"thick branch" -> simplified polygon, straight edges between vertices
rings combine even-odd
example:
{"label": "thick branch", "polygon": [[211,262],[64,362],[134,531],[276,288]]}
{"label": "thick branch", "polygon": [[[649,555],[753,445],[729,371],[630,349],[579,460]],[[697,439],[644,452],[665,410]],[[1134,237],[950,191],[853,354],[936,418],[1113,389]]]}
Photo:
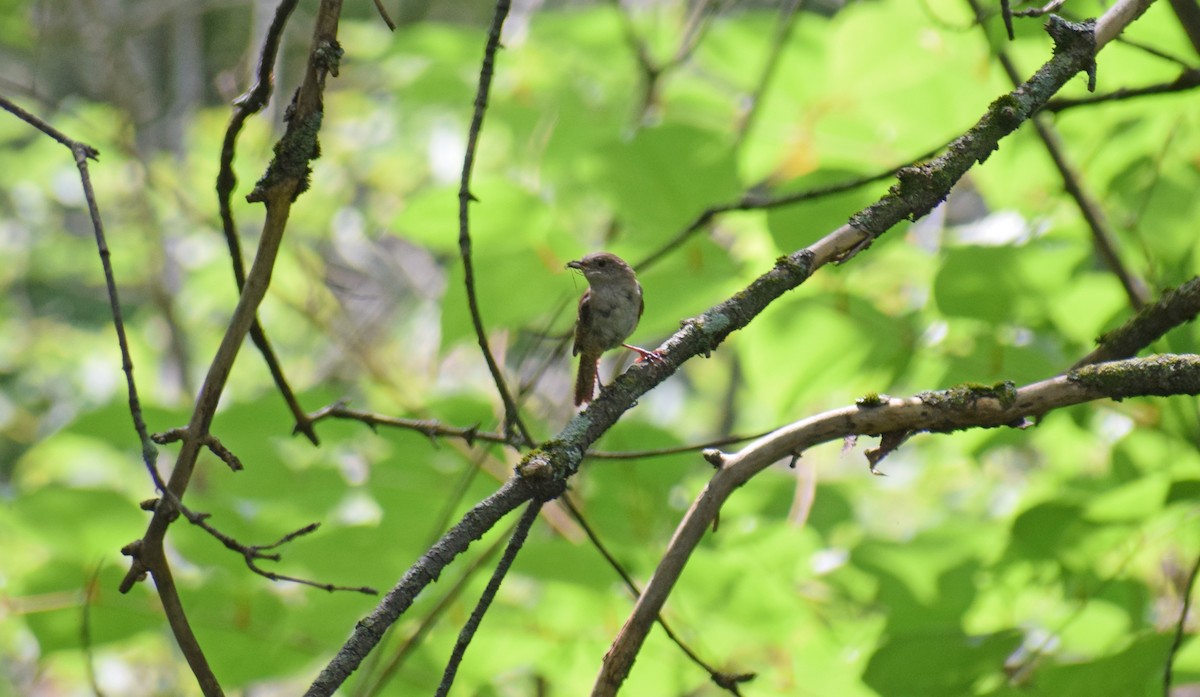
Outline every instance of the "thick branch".
{"label": "thick branch", "polygon": [[730,494],[772,464],[816,445],[855,435],[875,435],[926,431],[943,432],[982,427],[1025,427],[1027,419],[1063,407],[1104,398],[1122,399],[1135,396],[1200,395],[1200,355],[1163,355],[1090,366],[1018,389],[1007,383],[988,388],[966,387],[923,393],[907,399],[881,399],[820,414],[784,427],[729,455],[713,451],[705,457],[720,466],[718,471],[694,501],[671,540],[660,564],[607,654],[592,697],[614,694],[627,676],[636,655],[686,563]]}

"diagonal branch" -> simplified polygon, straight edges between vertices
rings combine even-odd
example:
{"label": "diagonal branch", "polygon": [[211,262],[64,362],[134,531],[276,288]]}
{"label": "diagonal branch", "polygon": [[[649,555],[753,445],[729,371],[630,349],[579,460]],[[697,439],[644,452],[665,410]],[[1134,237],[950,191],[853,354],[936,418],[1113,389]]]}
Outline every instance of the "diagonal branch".
{"label": "diagonal branch", "polygon": [[[230,256],[235,279],[239,292],[244,291],[245,275],[242,249],[230,203],[231,196],[237,181],[233,168],[237,139],[246,120],[266,105],[272,92],[274,66],[285,26],[299,0],[282,0],[269,27],[260,56],[255,85],[234,101],[234,109],[223,140],[216,187],[221,221]],[[295,419],[295,430],[303,433],[315,445],[319,445],[319,439],[287,380],[279,361],[256,315],[249,331],[251,339],[264,358],[272,377]]]}
{"label": "diagonal branch", "polygon": [[[70,149],[75,159],[87,203],[103,271],[126,380],[129,408],[140,443],[143,461],[157,489],[178,504],[178,500],[163,481],[156,465],[158,453],[146,426],[133,373],[134,367],[130,351],[109,251],[98,205],[91,182],[87,160],[98,158],[99,152],[87,144],[76,141],[1,96],[0,106]],[[193,671],[199,686],[206,696],[221,695],[222,690],[184,616],[173,581],[168,568],[162,578],[156,577],[156,585],[168,616],[173,622],[177,643]]]}
{"label": "diagonal branch", "polygon": [[981,427],[1026,427],[1029,419],[1055,409],[1105,398],[1121,399],[1135,396],[1200,395],[1200,355],[1162,355],[1086,367],[1017,389],[1010,382],[990,388],[968,386],[918,394],[908,399],[883,398],[826,412],[783,427],[735,453],[725,454],[713,451],[705,455],[709,461],[719,465],[719,469],[685,514],[652,578],[606,656],[592,696],[613,695],[624,680],[648,632],[688,559],[716,518],[724,501],[748,480],[776,462],[814,446],[854,435],[952,431]]}
{"label": "diagonal branch", "polygon": [[[900,170],[899,181],[883,198],[854,215],[850,221],[811,246],[777,259],[773,267],[732,297],[690,320],[657,351],[664,360],[634,364],[566,425],[559,434],[525,457],[514,476],[489,498],[479,503],[409,569],[373,612],[357,624],[351,636],[310,687],[305,696],[331,695],[376,645],[388,626],[411,604],[413,597],[495,522],[532,497],[554,498],[577,470],[587,449],[647,392],[672,375],[686,360],[711,353],[732,333],[744,327],[775,300],[803,283],[815,270],[829,263],[848,260],[902,220],[922,217],[947,196],[950,189],[975,163],[984,161],[1002,140],[1016,129],[1080,71],[1092,74],[1100,27],[1109,41],[1118,29],[1107,14],[1098,23],[1073,24],[1052,16],[1046,27],[1055,41],[1054,56],[1018,89],[997,99],[973,127],[950,144],[944,154],[924,164]],[[1124,4],[1114,6],[1109,13],[1125,12]]]}
{"label": "diagonal branch", "polygon": [[236,308],[202,386],[169,482],[143,537],[124,548],[133,559],[119,590],[126,592],[148,572],[152,575],[171,628],[207,696],[223,694],[201,654],[195,660],[188,648],[198,646],[175,586],[163,544],[168,526],[178,517],[177,503],[183,498],[233,363],[266,292],[292,203],[307,188],[311,161],[318,154],[317,137],[323,114],[323,93],[327,74],[336,74],[341,52],[336,40],[341,0],[323,0],[318,10],[306,77],[288,112],[288,129],[276,147],[276,156],[248,199],[265,203],[266,215],[259,247]]}
{"label": "diagonal branch", "polygon": [[499,588],[527,537],[529,531],[537,518],[543,502],[534,500],[526,507],[484,591],[467,621],[463,626],[444,672],[442,680],[436,692],[436,697],[445,697],[449,692],[462,659],[471,640],[478,629]]}
{"label": "diagonal branch", "polygon": [[1144,308],[1120,327],[1109,332],[1099,339],[1097,348],[1072,366],[1074,370],[1086,365],[1131,357],[1175,327],[1193,320],[1200,312],[1200,277],[1195,277],[1178,287],[1165,292],[1157,302]]}
{"label": "diagonal branch", "polygon": [[505,408],[505,430],[510,442],[519,445],[532,445],[533,441],[519,414],[519,410],[508,388],[501,371],[490,349],[476,294],[469,222],[469,204],[476,199],[470,191],[470,180],[494,70],[495,56],[499,48],[502,27],[511,5],[510,0],[498,0],[487,40],[463,164],[459,194],[459,246],[464,268],[464,280],[472,322],[479,346]]}

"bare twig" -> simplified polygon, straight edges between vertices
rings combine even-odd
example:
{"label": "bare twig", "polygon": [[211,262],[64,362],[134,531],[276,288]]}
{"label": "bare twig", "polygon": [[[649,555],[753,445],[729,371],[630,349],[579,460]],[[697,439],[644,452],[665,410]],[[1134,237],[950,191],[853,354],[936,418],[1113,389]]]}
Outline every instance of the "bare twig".
{"label": "bare twig", "polygon": [[396,29],[396,25],[386,10],[381,0],[374,0],[374,4],[377,11],[389,29],[394,32]]}
{"label": "bare twig", "polygon": [[1012,18],[1013,14],[1010,5],[1010,0],[1000,0],[1001,13],[1003,21],[1009,41],[1015,40]]}
{"label": "bare twig", "polygon": [[506,435],[494,432],[480,431],[478,425],[464,428],[445,425],[436,420],[393,417],[348,408],[345,401],[340,401],[312,413],[308,418],[313,424],[327,418],[334,418],[358,421],[372,427],[385,426],[418,431],[431,439],[442,437],[460,438],[470,446],[480,441],[507,444],[511,441]]}
{"label": "bare twig", "polygon": [[544,502],[538,500],[534,500],[529,503],[517,524],[501,558],[497,564],[485,589],[467,621],[462,628],[444,672],[442,680],[435,694],[438,697],[445,697],[451,688],[458,668],[469,645],[517,555],[523,546],[529,532]]}
{"label": "bare twig", "polygon": [[519,446],[532,445],[533,441],[520,416],[519,410],[511,395],[501,370],[490,349],[476,294],[469,222],[470,202],[477,200],[470,190],[470,182],[477,146],[488,101],[496,54],[500,47],[501,31],[511,5],[510,0],[497,0],[496,6],[485,49],[464,158],[458,197],[459,246],[464,268],[464,280],[470,314],[478,343],[505,409],[505,431],[511,444]]}
{"label": "bare twig", "polygon": [[[245,284],[245,272],[242,248],[230,205],[231,196],[237,182],[233,169],[237,140],[246,120],[266,106],[273,90],[274,66],[286,24],[299,0],[282,0],[277,8],[260,53],[255,83],[250,90],[234,100],[234,108],[223,139],[216,187],[221,221],[238,290],[243,291]],[[295,419],[295,430],[303,433],[315,445],[319,445],[319,439],[288,382],[260,322],[256,315],[250,328],[250,337],[264,359],[275,383]]]}
{"label": "bare twig", "polygon": [[245,545],[217,530],[206,522],[207,514],[197,514],[196,518],[189,521],[200,527],[217,539],[227,548],[240,554],[249,569],[255,573],[273,581],[283,581],[315,587],[329,592],[338,591],[349,591],[372,595],[378,595],[377,590],[363,586],[359,587],[343,586],[318,582],[268,571],[259,567],[256,560],[281,561],[280,554],[269,554],[264,551],[275,549],[301,536],[312,533],[319,527],[319,523],[312,523],[285,535],[275,542],[267,545]]}
{"label": "bare twig", "polygon": [[1078,98],[1064,98],[1051,100],[1042,111],[1056,113],[1077,107],[1112,101],[1120,101],[1148,96],[1180,92],[1190,90],[1200,86],[1200,69],[1189,67],[1182,72],[1176,79],[1170,82],[1136,88],[1122,88],[1104,94],[1090,95]]}
{"label": "bare twig", "polygon": [[754,210],[767,210],[801,203],[848,191],[891,178],[899,172],[933,156],[944,146],[923,153],[910,162],[876,173],[810,189],[772,196],[765,194],[757,186],[748,190],[738,200],[711,206],[700,213],[695,219],[659,248],[635,265],[637,271],[643,271],[657,263],[688,240],[691,236],[712,222],[716,217],[725,213]]}

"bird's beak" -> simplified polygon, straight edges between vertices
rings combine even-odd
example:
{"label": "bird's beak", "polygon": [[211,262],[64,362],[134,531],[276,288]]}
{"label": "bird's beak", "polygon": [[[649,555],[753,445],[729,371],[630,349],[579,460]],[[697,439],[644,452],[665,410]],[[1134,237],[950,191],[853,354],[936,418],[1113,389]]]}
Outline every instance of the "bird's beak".
{"label": "bird's beak", "polygon": [[578,260],[567,262],[566,267],[578,270],[582,270],[582,261]]}

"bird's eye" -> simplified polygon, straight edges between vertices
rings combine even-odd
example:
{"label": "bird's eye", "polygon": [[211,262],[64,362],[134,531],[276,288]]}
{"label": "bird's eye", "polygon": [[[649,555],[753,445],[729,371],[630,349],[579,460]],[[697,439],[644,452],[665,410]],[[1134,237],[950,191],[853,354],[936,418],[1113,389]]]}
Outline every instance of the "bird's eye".
{"label": "bird's eye", "polygon": [[608,262],[604,259],[601,259],[597,261],[597,266],[601,268],[602,268],[606,267]]}

